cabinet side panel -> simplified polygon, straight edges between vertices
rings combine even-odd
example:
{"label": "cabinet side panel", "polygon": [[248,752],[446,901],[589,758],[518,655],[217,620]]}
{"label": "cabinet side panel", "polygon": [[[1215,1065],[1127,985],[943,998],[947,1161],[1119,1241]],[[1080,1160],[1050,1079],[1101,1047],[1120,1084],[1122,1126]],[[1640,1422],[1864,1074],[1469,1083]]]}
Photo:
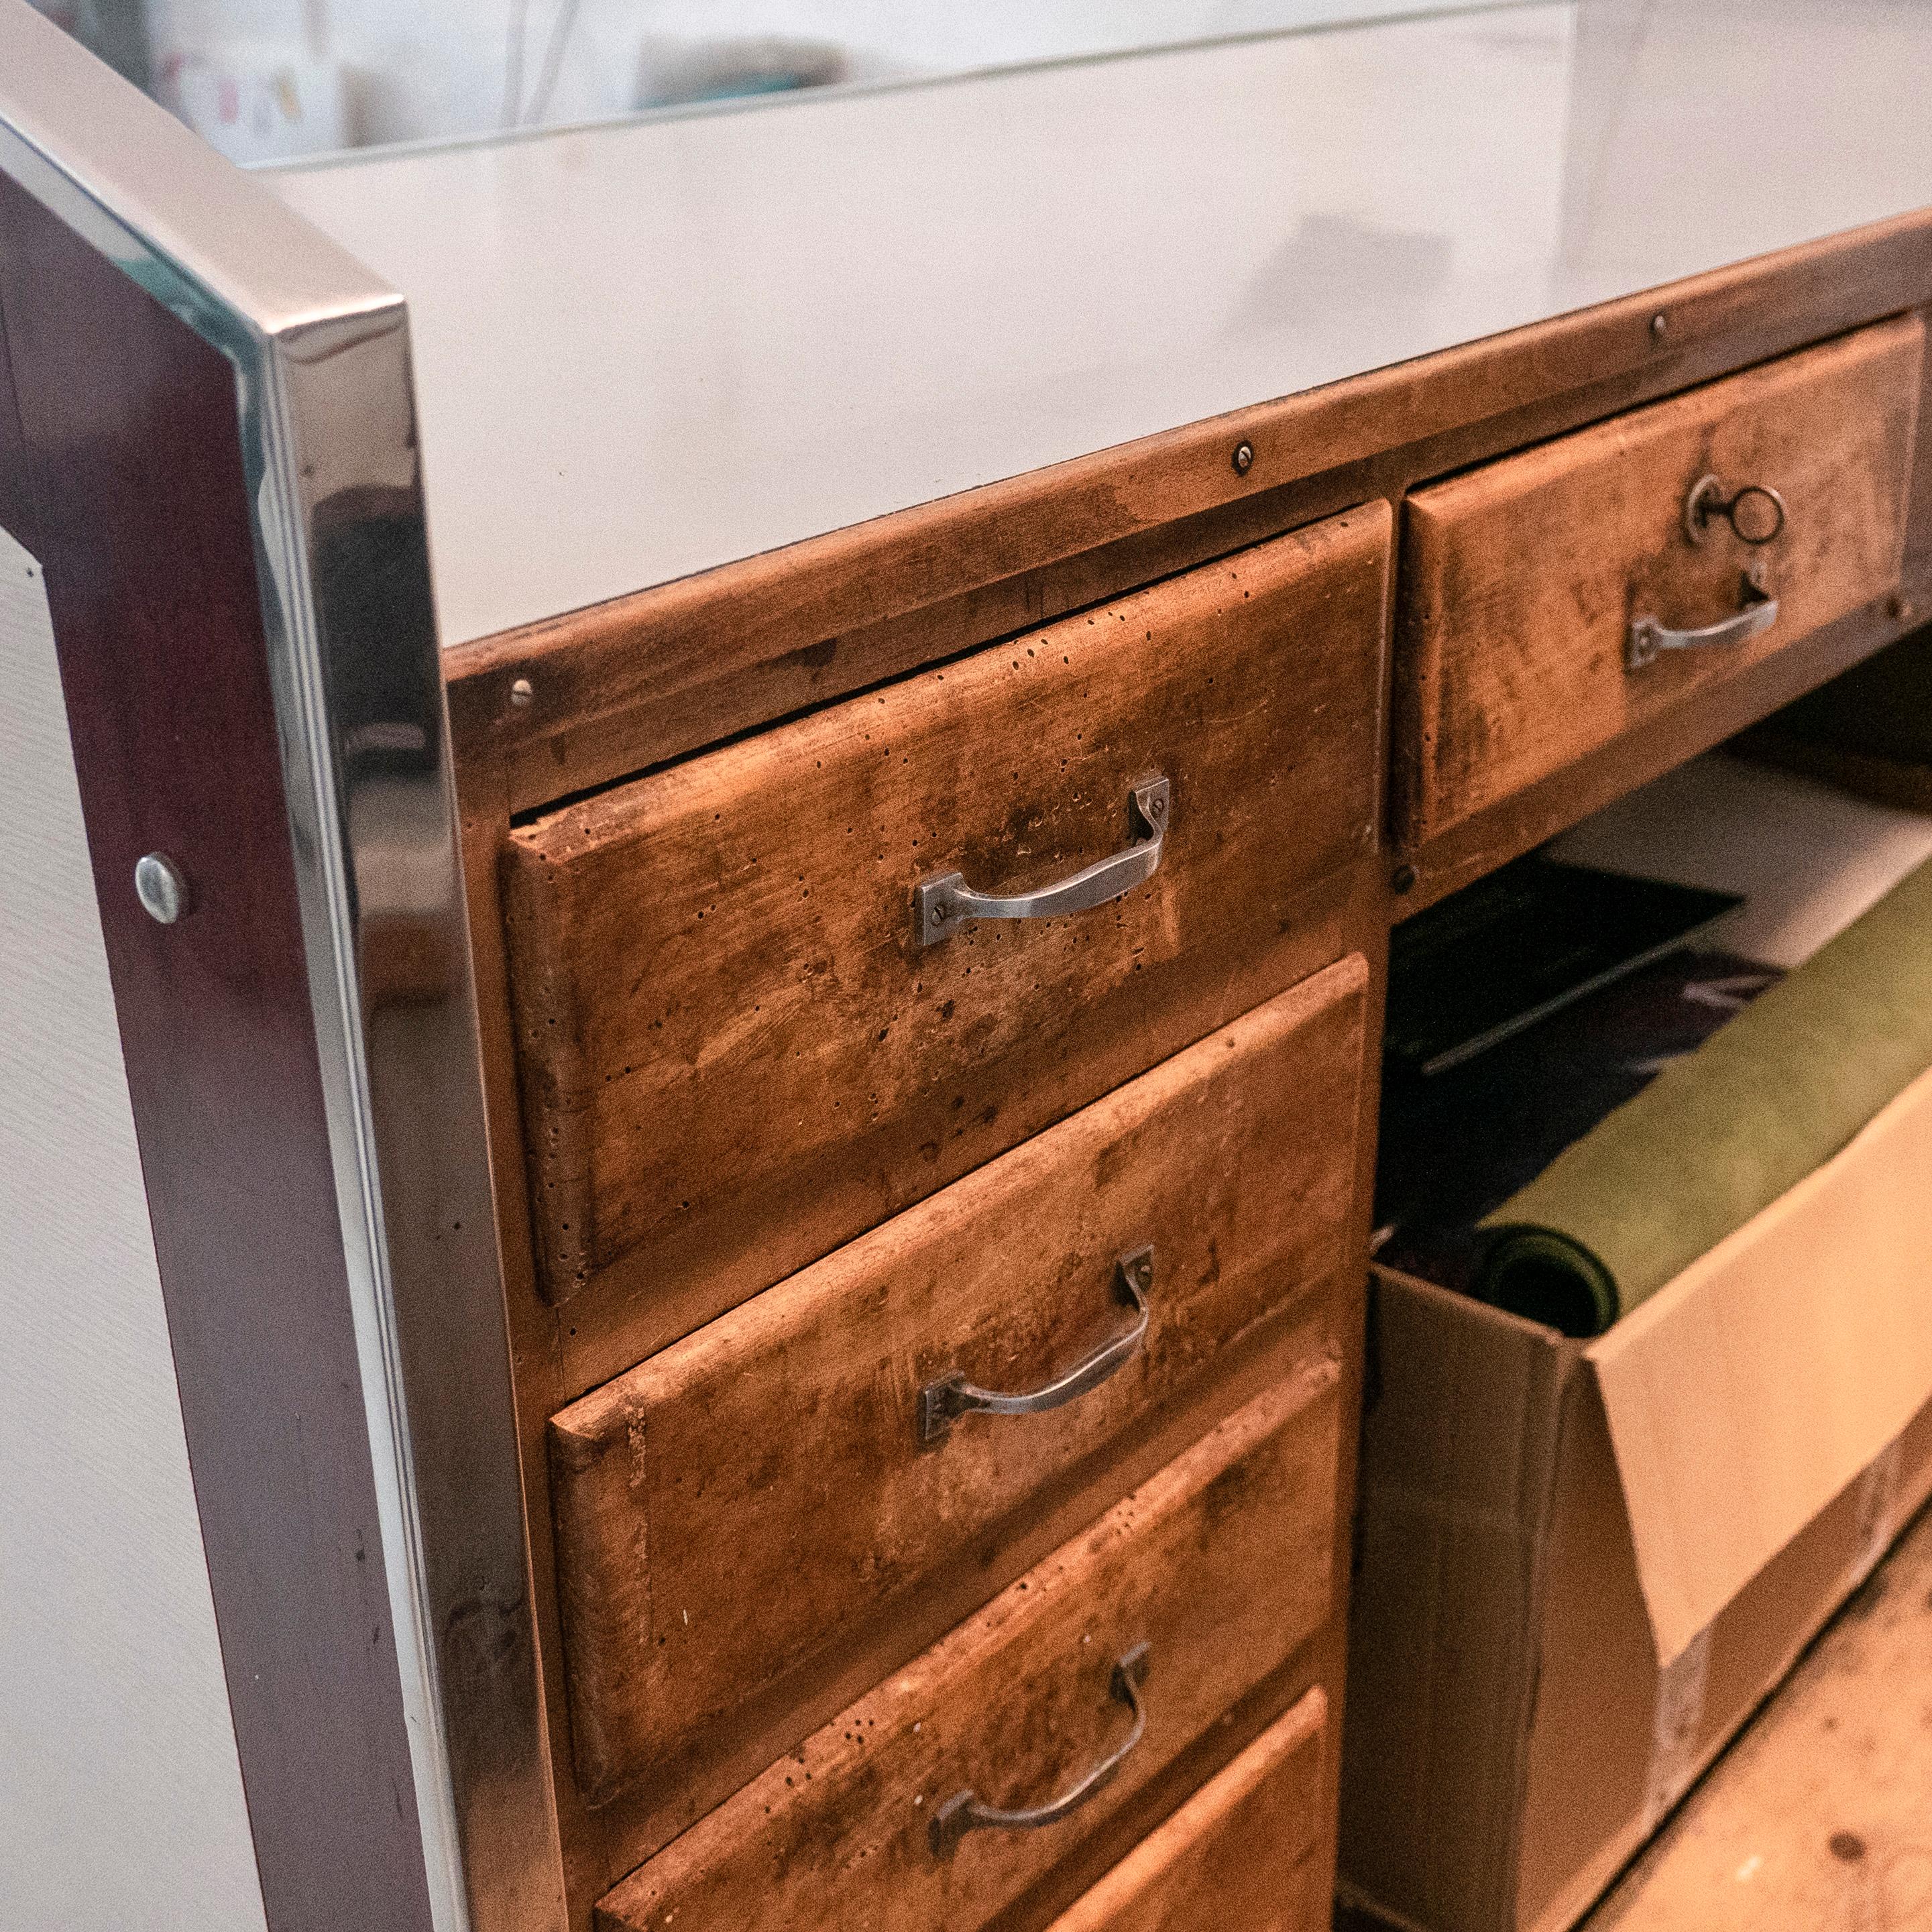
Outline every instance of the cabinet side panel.
{"label": "cabinet side panel", "polygon": [[[0,303],[14,404],[0,428],[0,468],[39,548],[101,939],[104,942],[261,1892],[271,1927],[427,1932],[430,1911],[307,965],[251,528],[234,364],[10,178],[0,177]],[[166,853],[190,882],[188,916],[165,926],[143,912],[132,887],[137,859]],[[44,1333],[74,1318],[52,1298],[37,1304]]]}
{"label": "cabinet side panel", "polygon": [[10,1924],[37,1928],[93,1922],[134,1928],[193,1923],[212,1932],[257,1932],[265,1923],[119,1040],[41,572],[28,551],[0,528],[0,971],[8,1013],[0,1040],[0,1737],[1,1894]]}

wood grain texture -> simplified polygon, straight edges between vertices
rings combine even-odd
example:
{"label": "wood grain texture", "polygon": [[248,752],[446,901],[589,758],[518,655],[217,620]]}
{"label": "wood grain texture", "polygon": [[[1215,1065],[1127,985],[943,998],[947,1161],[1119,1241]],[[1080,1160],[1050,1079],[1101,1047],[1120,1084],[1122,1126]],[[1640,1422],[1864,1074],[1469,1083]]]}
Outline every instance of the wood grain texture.
{"label": "wood grain texture", "polygon": [[1329,1863],[1320,1845],[1324,1760],[1329,1754],[1327,1699],[1319,1688],[1311,1690],[1050,1928],[1053,1932],[1329,1932]]}
{"label": "wood grain texture", "polygon": [[[904,673],[992,638],[1015,634],[1379,494],[1398,502],[1410,486],[1932,298],[1932,213],[1918,213],[1829,238],[1388,370],[1250,407],[455,649],[446,656],[452,724],[460,755],[500,764],[513,811],[523,812]],[[1245,440],[1256,454],[1245,475],[1232,469],[1229,453]],[[532,701],[512,704],[510,687],[530,680]],[[1932,472],[1920,495],[1932,520]]]}
{"label": "wood grain texture", "polygon": [[[933,1648],[784,1758],[617,1887],[598,1907],[603,1932],[974,1932],[1093,1832],[1322,1624],[1331,1604],[1329,1558],[1339,1421],[1335,1364],[1324,1360],[1255,1400]],[[1145,1736],[1113,1781],[1064,1824],[1038,1832],[976,1832],[944,1861],[931,1848],[926,1826],[936,1808],[964,1787],[996,1804],[1035,1804],[1069,1786],[1122,1739],[1126,1716],[1108,1688],[1115,1658],[1142,1642],[1150,1645]]]}
{"label": "wood grain texture", "polygon": [[[1923,326],[1912,316],[1889,322],[1424,489],[1411,499],[1405,518],[1396,656],[1397,821],[1403,838],[1421,844],[1498,801],[1892,590],[1899,582],[1924,347]],[[1737,611],[1742,568],[1756,557],[1781,613],[1770,631],[1740,646],[1671,654],[1634,673],[1624,662],[1630,620],[1649,613],[1676,629],[1709,625]],[[1694,546],[1682,526],[1685,496],[1703,474],[1778,488],[1790,512],[1784,533],[1755,554],[1722,524]]]}
{"label": "wood grain texture", "polygon": [[[826,1726],[915,1656],[985,1608],[992,1598],[1086,1529],[1126,1492],[1150,1480],[1234,1410],[1299,1372],[1324,1346],[1342,1294],[1319,1297],[1280,1324],[1268,1321],[1228,1350],[1226,1367],[1185,1395],[1143,1438],[1127,1440],[1078,1481],[1016,1512],[998,1546],[982,1544],[972,1562],[943,1567],[898,1598],[892,1617],[854,1630],[850,1643],[826,1652],[815,1666],[787,1675],[774,1698],[751,1700],[700,1732],[689,1753],[665,1760],[591,1809],[577,1787],[566,1722],[559,1722],[562,1770],[584,1818],[583,1845],[604,1862],[604,1876],[583,1908],[758,1777],[774,1760],[776,1736],[795,1742]],[[1015,1932],[1030,1932],[1095,1881],[1292,1700],[1318,1681],[1336,1699],[1338,1678],[1328,1666],[1328,1639],[1319,1633],[1167,1772],[1144,1789],[1045,1882],[1038,1910],[1015,1906]]]}
{"label": "wood grain texture", "polygon": [[[430,1918],[306,968],[231,364],[8,180],[0,177],[0,302],[18,417],[0,407],[0,500],[27,506],[26,538],[43,562],[248,1813],[269,1927],[424,1932]],[[154,849],[172,854],[196,885],[194,910],[170,928],[149,920],[130,889],[136,859]]]}
{"label": "wood grain texture", "polygon": [[[940,1565],[992,1566],[1017,1510],[1059,1490],[1170,1407],[1256,1322],[1332,1286],[1352,1231],[1367,968],[1351,958],[1218,1033],[572,1406],[552,1425],[551,1457],[577,1766],[593,1793],[649,1768],[790,1669],[896,1622],[896,1600]],[[1124,1325],[1113,1277],[1117,1256],[1150,1243],[1156,1256],[1149,1332],[1140,1352],[1104,1386],[1048,1415],[961,1418],[939,1443],[922,1442],[916,1422],[920,1389],[954,1370],[985,1387],[1036,1388]],[[776,1730],[766,1754],[796,1741]]]}
{"label": "wood grain texture", "polygon": [[[748,1703],[728,1721],[707,1726],[688,1754],[665,1762],[596,1809],[586,1804],[572,1758],[547,1448],[550,1419],[576,1394],[635,1363],[621,1360],[589,1380],[578,1378],[576,1327],[594,1296],[553,1308],[537,1294],[528,1228],[524,1147],[508,1005],[496,859],[510,828],[499,770],[474,762],[458,768],[476,956],[494,1168],[512,1322],[538,1624],[572,1928],[589,1928],[596,1901],[629,1872],[748,1784],[772,1760],[770,1713]],[[868,1694],[909,1654],[930,1646],[1091,1522],[1126,1490],[1148,1480],[1232,1410],[1289,1375],[1326,1336],[1360,1334],[1363,1270],[1350,1268],[1324,1294],[1291,1307],[1282,1322],[1264,1322],[1226,1352],[1226,1361],[1090,1471],[1010,1520],[990,1565],[943,1570],[901,1598],[881,1628],[784,1682],[789,1736],[809,1734]],[[1031,1932],[1078,1896],[1313,1682],[1339,1706],[1341,1645],[1334,1617],[1284,1666],[1056,1868],[1039,1895],[1016,1904],[1012,1932]],[[1378,1040],[1386,947],[1386,890],[1373,860],[1355,866],[1338,928],[1341,951],[1360,950],[1370,962],[1366,1054]],[[1352,1256],[1365,1254],[1375,1123],[1372,1082],[1365,1078],[1356,1132],[1359,1167],[1347,1245]],[[1360,1352],[1344,1350],[1340,1385],[1342,1413],[1353,1413]],[[1348,1565],[1348,1524],[1338,1517],[1331,1564],[1338,1594]],[[1342,1459],[1352,1462],[1352,1432],[1345,1430]]]}
{"label": "wood grain texture", "polygon": [[[1338,955],[1331,923],[1348,866],[1376,844],[1378,696],[1389,519],[1378,505],[1044,632],[566,808],[512,834],[504,884],[538,1251],[554,1299],[592,1288],[622,1307],[628,1363],[907,1206]],[[1086,914],[1037,922],[977,922],[933,947],[915,944],[910,894],[921,876],[956,866],[982,888],[1021,889],[1063,876],[1127,843],[1130,788],[1151,769],[1172,781],[1172,821],[1160,871],[1129,896]]]}
{"label": "wood grain texture", "polygon": [[1408,856],[1417,876],[1412,891],[1391,901],[1397,917],[1406,917],[1576,824],[1633,790],[1755,725],[1784,706],[1858,664],[1899,636],[1901,626],[1882,608],[1868,606],[1740,668],[1735,676],[1700,688],[1692,700],[1622,733],[1607,743],[1491,805]]}
{"label": "wood grain texture", "polygon": [[502,1263],[542,1691],[569,1927],[584,1932],[597,1897],[644,1854],[610,1847],[577,1786],[571,1756],[546,1447],[548,1419],[563,1400],[554,1313],[537,1293],[529,1228],[522,1124],[518,1101],[496,860],[509,826],[498,770],[488,764],[456,764],[454,770],[478,1004],[478,1028],[496,1228]]}

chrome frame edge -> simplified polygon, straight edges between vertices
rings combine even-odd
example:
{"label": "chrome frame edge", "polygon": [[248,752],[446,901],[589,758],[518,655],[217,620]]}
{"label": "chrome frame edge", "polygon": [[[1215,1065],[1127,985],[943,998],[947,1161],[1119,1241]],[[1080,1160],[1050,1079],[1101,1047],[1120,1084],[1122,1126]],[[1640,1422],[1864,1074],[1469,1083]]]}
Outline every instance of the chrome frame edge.
{"label": "chrome frame edge", "polygon": [[502,1277],[487,1142],[477,1015],[416,424],[406,310],[399,296],[19,0],[0,0],[0,169],[232,362],[315,1028],[430,1907],[438,1932],[542,1932],[566,1922],[532,1609]]}

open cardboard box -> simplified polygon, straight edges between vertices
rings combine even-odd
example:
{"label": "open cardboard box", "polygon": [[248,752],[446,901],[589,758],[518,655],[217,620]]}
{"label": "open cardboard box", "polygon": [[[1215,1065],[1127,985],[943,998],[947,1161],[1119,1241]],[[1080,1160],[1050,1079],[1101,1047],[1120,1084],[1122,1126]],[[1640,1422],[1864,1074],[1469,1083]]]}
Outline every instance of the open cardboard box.
{"label": "open cardboard box", "polygon": [[1932,1489],[1932,1073],[1903,1094],[1841,1153],[1598,1340],[1584,1343],[1408,1277],[1377,1274],[1343,1756],[1342,1896],[1396,1924],[1435,1932],[1556,1932],[1580,1917],[1875,1563]]}

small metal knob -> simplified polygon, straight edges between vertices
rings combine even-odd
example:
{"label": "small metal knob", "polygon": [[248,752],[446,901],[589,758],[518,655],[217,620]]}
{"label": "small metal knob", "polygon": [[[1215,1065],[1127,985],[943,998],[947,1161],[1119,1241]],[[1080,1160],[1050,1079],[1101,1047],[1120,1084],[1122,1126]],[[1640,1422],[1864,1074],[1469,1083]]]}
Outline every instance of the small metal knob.
{"label": "small metal knob", "polygon": [[170,926],[180,920],[190,908],[192,895],[189,880],[178,865],[165,854],[157,852],[147,854],[138,861],[134,869],[134,885],[141,906],[159,923]]}
{"label": "small metal knob", "polygon": [[1683,524],[1688,539],[1694,544],[1701,544],[1714,518],[1728,520],[1736,535],[1746,544],[1757,547],[1772,542],[1781,532],[1786,520],[1786,506],[1780,493],[1769,486],[1751,484],[1731,493],[1716,475],[1706,475],[1694,484],[1685,500]]}

